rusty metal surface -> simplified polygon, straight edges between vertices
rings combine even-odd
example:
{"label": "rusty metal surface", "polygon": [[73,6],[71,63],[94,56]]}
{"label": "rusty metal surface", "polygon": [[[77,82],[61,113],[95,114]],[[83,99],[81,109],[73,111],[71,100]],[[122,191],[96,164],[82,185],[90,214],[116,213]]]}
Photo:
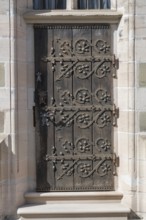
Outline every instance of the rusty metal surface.
{"label": "rusty metal surface", "polygon": [[37,160],[37,191],[71,191],[114,190],[114,175],[116,175],[116,164],[117,158],[113,151],[113,126],[117,125],[118,110],[113,102],[113,77],[116,77],[117,62],[112,52],[112,35],[110,25],[49,25],[45,26],[39,25],[35,25],[35,78],[36,90],[35,95],[36,111],[35,115],[36,121],[36,138]]}

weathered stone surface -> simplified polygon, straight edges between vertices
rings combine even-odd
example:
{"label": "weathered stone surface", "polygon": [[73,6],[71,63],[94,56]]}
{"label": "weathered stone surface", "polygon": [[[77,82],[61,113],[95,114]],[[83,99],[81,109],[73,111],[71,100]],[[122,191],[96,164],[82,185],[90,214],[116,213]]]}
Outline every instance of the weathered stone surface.
{"label": "weathered stone surface", "polygon": [[135,107],[136,110],[146,112],[146,101],[145,97],[146,91],[146,87],[141,87],[137,89],[137,94],[136,105],[136,109]]}
{"label": "weathered stone surface", "polygon": [[142,0],[138,0],[137,2],[136,9],[137,14],[145,15],[146,7],[146,1]]}
{"label": "weathered stone surface", "polygon": [[4,112],[0,112],[0,131],[1,133],[4,132]]}
{"label": "weathered stone surface", "polygon": [[3,87],[5,84],[5,72],[4,63],[0,63],[0,87]]}
{"label": "weathered stone surface", "polygon": [[144,87],[146,87],[146,63],[140,63],[139,66],[139,86]]}
{"label": "weathered stone surface", "polygon": [[146,112],[140,112],[139,115],[139,121],[140,131],[142,132],[146,132]]}

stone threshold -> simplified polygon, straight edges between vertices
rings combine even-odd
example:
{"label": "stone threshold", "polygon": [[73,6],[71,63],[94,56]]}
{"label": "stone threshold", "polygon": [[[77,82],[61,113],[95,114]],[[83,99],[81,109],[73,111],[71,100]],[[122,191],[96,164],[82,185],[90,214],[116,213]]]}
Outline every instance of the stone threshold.
{"label": "stone threshold", "polygon": [[122,13],[115,10],[70,10],[64,10],[66,11],[60,10],[50,10],[52,11],[46,10],[32,10],[25,13],[24,13],[23,17],[27,24],[28,23],[32,24],[45,23],[87,23],[85,24],[90,23],[119,23],[120,20],[122,16]]}
{"label": "stone threshold", "polygon": [[72,202],[79,201],[85,203],[89,203],[87,202],[91,201],[95,203],[102,202],[106,201],[105,202],[111,201],[114,202],[121,202],[122,197],[123,199],[123,194],[119,192],[111,191],[109,192],[57,192],[39,193],[33,192],[25,194],[25,199],[27,203],[33,203],[37,204],[37,203],[41,204],[48,203],[53,201]]}

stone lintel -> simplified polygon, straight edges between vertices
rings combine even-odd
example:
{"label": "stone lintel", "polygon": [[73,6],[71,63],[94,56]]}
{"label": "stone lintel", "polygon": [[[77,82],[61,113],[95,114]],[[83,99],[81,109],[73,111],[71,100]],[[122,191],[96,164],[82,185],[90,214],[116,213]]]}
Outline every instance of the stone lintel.
{"label": "stone lintel", "polygon": [[71,10],[70,11],[54,10],[50,11],[46,10],[33,10],[25,13],[23,16],[27,24],[28,23],[32,24],[41,23],[75,23],[73,22],[82,23],[119,23],[120,20],[122,16],[122,13],[115,10]]}

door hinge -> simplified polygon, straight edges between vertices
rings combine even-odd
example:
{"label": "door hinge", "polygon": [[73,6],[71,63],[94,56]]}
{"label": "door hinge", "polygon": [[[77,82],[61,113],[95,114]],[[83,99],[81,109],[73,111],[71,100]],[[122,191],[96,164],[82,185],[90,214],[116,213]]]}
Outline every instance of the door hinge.
{"label": "door hinge", "polygon": [[117,156],[114,152],[113,157],[113,166],[114,164],[113,169],[113,175],[117,175],[117,169],[115,168],[119,167],[120,162],[119,157],[120,156]]}
{"label": "door hinge", "polygon": [[33,125],[35,128],[36,124],[36,113],[35,115],[36,111],[35,113],[36,108],[37,107],[33,106]]}
{"label": "door hinge", "polygon": [[112,61],[113,66],[116,70],[117,69],[119,68],[119,59],[116,58],[114,54]]}
{"label": "door hinge", "polygon": [[116,70],[119,69],[119,59],[116,59],[115,55],[114,54],[112,61],[113,68],[112,73],[113,78],[117,78],[117,75]]}
{"label": "door hinge", "polygon": [[117,120],[119,117],[119,108],[116,107],[114,103],[113,108],[113,112],[112,110],[113,114],[113,126],[117,126]]}

